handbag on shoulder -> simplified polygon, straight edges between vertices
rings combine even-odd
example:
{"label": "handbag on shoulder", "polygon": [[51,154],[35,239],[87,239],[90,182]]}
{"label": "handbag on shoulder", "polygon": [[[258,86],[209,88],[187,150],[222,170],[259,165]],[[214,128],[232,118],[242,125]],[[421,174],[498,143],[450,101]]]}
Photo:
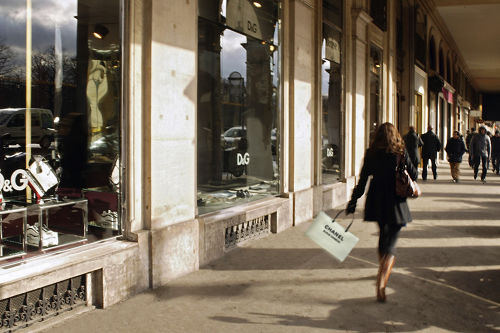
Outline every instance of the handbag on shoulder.
{"label": "handbag on shoulder", "polygon": [[403,198],[416,198],[421,195],[421,191],[417,183],[413,181],[408,173],[407,168],[405,161],[404,155],[399,155],[396,167],[395,186],[396,196]]}

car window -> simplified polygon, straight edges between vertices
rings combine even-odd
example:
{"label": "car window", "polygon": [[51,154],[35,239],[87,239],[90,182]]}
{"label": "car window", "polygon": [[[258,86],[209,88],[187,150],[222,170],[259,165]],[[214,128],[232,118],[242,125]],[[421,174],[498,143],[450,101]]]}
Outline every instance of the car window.
{"label": "car window", "polygon": [[236,136],[236,131],[238,130],[234,129],[231,129],[227,131],[226,136],[228,137],[232,137]]}
{"label": "car window", "polygon": [[53,126],[53,121],[52,116],[46,113],[42,113],[41,115],[42,119],[42,128],[52,128]]}
{"label": "car window", "polygon": [[5,112],[1,112],[3,113],[0,113],[0,125],[1,125],[5,124],[12,114],[13,113],[7,112],[9,113]]}
{"label": "car window", "polygon": [[32,112],[31,115],[31,126],[34,127],[40,127],[40,114],[37,112]]}
{"label": "car window", "polygon": [[10,127],[24,127],[25,125],[25,118],[24,114],[17,114],[12,117],[7,126]]}

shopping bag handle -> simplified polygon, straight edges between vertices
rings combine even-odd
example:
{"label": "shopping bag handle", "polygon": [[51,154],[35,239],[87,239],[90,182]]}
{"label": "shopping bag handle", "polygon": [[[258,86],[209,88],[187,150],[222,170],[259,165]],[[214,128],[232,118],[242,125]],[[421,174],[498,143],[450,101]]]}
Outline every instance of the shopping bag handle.
{"label": "shopping bag handle", "polygon": [[[345,232],[348,232],[354,221],[354,212],[352,215],[352,220],[345,230]],[[340,210],[335,216],[332,220],[332,222],[336,222],[335,221],[341,213],[345,212],[345,210]]]}

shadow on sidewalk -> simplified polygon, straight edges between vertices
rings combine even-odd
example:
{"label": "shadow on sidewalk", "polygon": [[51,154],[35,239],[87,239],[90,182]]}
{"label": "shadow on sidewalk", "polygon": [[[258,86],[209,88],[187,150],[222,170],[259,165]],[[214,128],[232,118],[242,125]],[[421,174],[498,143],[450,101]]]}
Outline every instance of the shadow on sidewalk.
{"label": "shadow on sidewalk", "polygon": [[[202,270],[224,271],[285,270],[355,269],[376,267],[376,248],[361,248],[357,247],[350,253],[353,258],[349,257],[342,263],[339,262],[320,248],[293,249],[281,248],[240,248],[231,252],[221,259],[203,267]],[[396,249],[398,259],[397,266],[406,268],[425,267],[456,266],[491,266],[499,263],[497,259],[500,252],[500,246],[473,246],[447,247],[436,243],[436,247],[401,247]]]}
{"label": "shadow on sidewalk", "polygon": [[[436,211],[428,210],[430,211],[420,211],[422,210],[411,209],[411,214],[413,221],[420,220],[454,220],[458,221],[469,220],[486,220],[490,221],[499,219],[499,212],[498,207],[499,203],[494,201],[481,203],[473,201],[465,201],[466,204],[475,204],[484,208],[474,209],[469,208],[465,209],[459,209],[448,206],[448,210]],[[456,203],[456,200],[442,200],[440,201]]]}
{"label": "shadow on sidewalk", "polygon": [[500,226],[475,226],[471,225],[449,226],[445,225],[441,226],[415,230],[410,227],[402,231],[399,238],[416,239],[423,239],[446,238],[460,238],[464,237],[493,239],[494,238],[500,238]]}
{"label": "shadow on sidewalk", "polygon": [[500,318],[495,311],[483,311],[488,307],[482,300],[463,294],[457,293],[445,286],[432,286],[424,281],[416,280],[406,275],[394,273],[389,284],[388,297],[388,302],[384,304],[377,303],[374,297],[354,298],[337,301],[328,298],[328,295],[311,295],[320,304],[334,307],[325,319],[322,311],[317,314],[310,314],[305,310],[303,315],[279,313],[284,309],[277,304],[274,313],[264,313],[254,312],[242,313],[242,317],[228,316],[212,316],[212,320],[229,323],[283,327],[304,327],[310,329],[346,330],[356,332],[408,332],[436,328],[457,332],[488,332],[500,327]]}

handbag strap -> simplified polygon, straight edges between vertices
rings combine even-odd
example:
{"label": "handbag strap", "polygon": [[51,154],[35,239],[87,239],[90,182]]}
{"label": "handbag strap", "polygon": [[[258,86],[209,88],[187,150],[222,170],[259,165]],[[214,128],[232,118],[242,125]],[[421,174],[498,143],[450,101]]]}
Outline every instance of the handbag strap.
{"label": "handbag strap", "polygon": [[[353,223],[354,221],[354,212],[352,215],[352,220],[345,230],[345,232],[349,232],[348,231]],[[335,216],[332,220],[332,222],[336,222],[335,221],[338,217],[340,214],[344,212],[344,210],[340,210]]]}

